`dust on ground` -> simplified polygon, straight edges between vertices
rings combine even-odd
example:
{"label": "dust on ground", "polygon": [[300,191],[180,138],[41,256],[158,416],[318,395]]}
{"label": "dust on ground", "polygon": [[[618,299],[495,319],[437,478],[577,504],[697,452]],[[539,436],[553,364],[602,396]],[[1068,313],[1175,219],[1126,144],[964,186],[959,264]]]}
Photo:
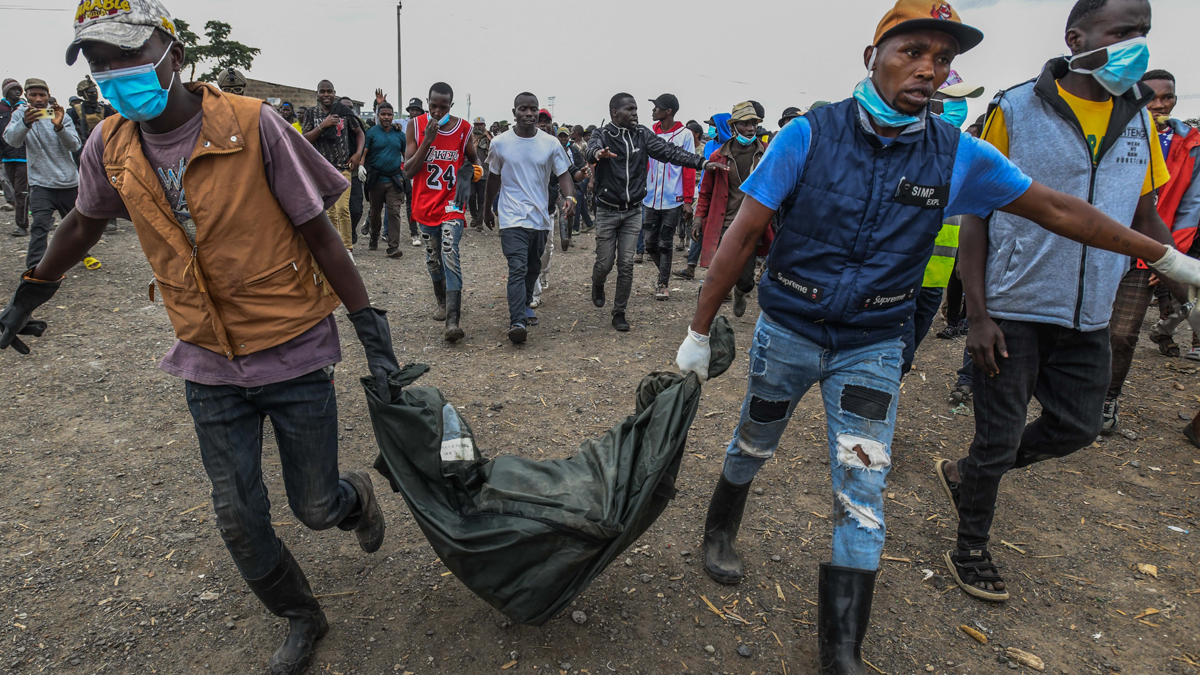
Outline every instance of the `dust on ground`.
{"label": "dust on ground", "polygon": [[[51,326],[29,357],[0,353],[0,470],[4,488],[0,500],[0,668],[17,673],[258,673],[286,632],[286,623],[268,614],[242,582],[219,538],[181,382],[155,368],[173,338],[164,309],[146,295],[151,272],[128,222],[96,247],[100,271],[72,270],[59,294],[37,314]],[[931,472],[935,458],[962,456],[974,430],[971,416],[953,413],[946,399],[964,342],[929,335],[903,388],[887,500],[888,538],[864,655],[877,673],[990,673],[1019,667],[1004,656],[1005,646],[1037,654],[1051,673],[1196,673],[1200,668],[1200,571],[1196,554],[1200,457],[1179,432],[1198,406],[1196,362],[1165,358],[1142,339],[1122,402],[1126,434],[1109,437],[1067,458],[1014,472],[1003,483],[991,546],[1013,595],[1005,605],[967,598],[947,577],[941,555],[952,546],[956,522]],[[382,550],[366,556],[348,532],[308,532],[288,510],[269,424],[262,462],[277,529],[305,570],[331,622],[310,673],[737,673],[815,673],[817,571],[830,549],[828,453],[820,395],[812,391],[800,404],[776,455],[756,480],[738,542],[748,573],[740,587],[721,587],[704,575],[700,542],[705,510],[745,391],[746,351],[758,310],[753,301],[745,317],[733,320],[741,353],[729,373],[707,385],[680,472],[678,496],[656,524],[561,615],[539,628],[514,625],[459,584],[437,560],[400,499],[375,475],[389,529]],[[433,366],[420,383],[438,386],[467,416],[485,453],[562,458],[633,411],[635,385],[649,371],[669,369],[691,316],[697,282],[674,281],[669,302],[654,301],[652,266],[637,265],[628,334],[612,331],[609,312],[588,302],[593,237],[583,235],[566,255],[556,251],[539,324],[521,348],[506,341],[505,266],[497,235],[469,233],[463,239],[465,341],[451,347],[442,341],[420,248],[405,246],[403,259],[391,260],[359,243],[356,259],[375,304],[388,310],[399,359]],[[358,380],[366,365],[348,322],[341,321],[344,362],[337,367],[343,469],[368,467],[377,452]],[[0,295],[10,295],[22,270],[25,239],[9,238],[11,212],[0,214]],[[704,599],[745,619],[746,623],[713,612]],[[982,645],[959,628],[972,627],[989,639]]]}

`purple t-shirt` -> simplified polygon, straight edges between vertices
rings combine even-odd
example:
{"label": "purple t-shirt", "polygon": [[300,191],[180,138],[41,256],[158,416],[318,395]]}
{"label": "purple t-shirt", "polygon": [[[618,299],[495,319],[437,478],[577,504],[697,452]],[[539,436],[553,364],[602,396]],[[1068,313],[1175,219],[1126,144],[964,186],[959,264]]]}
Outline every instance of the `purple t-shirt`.
{"label": "purple t-shirt", "polygon": [[[199,384],[255,387],[285,381],[340,362],[341,355],[336,323],[331,314],[304,333],[278,346],[230,360],[224,355],[178,340],[164,357],[159,367],[165,372]],[[305,224],[334,204],[350,184],[300,134],[272,109],[264,105],[260,118],[260,136],[264,165],[272,194],[294,224]],[[192,242],[196,239],[196,225],[191,217],[182,181],[202,127],[202,112],[174,131],[163,134],[140,132],[144,154],[157,173],[172,211]],[[82,152],[77,210],[86,216],[101,220],[130,217],[118,191],[108,183],[103,161],[104,145],[102,123],[90,134]]]}

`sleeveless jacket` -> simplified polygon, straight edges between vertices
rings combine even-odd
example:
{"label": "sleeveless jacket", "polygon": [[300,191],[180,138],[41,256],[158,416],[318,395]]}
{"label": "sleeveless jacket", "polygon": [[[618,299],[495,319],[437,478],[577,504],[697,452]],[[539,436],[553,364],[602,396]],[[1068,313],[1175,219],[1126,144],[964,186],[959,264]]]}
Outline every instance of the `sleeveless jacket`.
{"label": "sleeveless jacket", "polygon": [[[1058,58],[1048,62],[1039,78],[1000,93],[997,104],[1002,110],[1009,137],[1009,159],[1034,180],[1060,192],[1084,199],[1122,225],[1131,226],[1151,159],[1151,143],[1159,143],[1144,104],[1154,95],[1139,84],[1114,100],[1109,126],[1093,160],[1092,150],[1073,111],[1058,93],[1056,81],[1068,73],[1066,59]],[[988,315],[997,318],[1050,324],[1083,331],[1107,328],[1119,283],[1131,264],[1127,256],[1088,247],[1052,233],[1023,218],[998,211],[990,218],[986,287]]]}
{"label": "sleeveless jacket", "polygon": [[931,114],[885,146],[873,132],[854,98],[808,112],[805,116],[811,127],[811,141],[804,169],[773,243],[759,292],[760,306],[775,322],[829,349],[849,348],[900,337],[915,308],[915,299],[942,225],[961,131]]}
{"label": "sleeveless jacket", "polygon": [[149,292],[153,300],[155,284],[160,291],[177,338],[232,358],[271,348],[295,338],[329,315],[340,303],[321,273],[304,239],[271,193],[263,161],[259,129],[262,101],[223,93],[209,85],[194,83],[186,87],[202,96],[203,124],[183,182],[197,234],[194,246],[172,212],[154,168],[143,154],[138,126],[119,115],[108,118],[103,125],[105,147],[103,157],[107,178],[121,195],[156,279]]}

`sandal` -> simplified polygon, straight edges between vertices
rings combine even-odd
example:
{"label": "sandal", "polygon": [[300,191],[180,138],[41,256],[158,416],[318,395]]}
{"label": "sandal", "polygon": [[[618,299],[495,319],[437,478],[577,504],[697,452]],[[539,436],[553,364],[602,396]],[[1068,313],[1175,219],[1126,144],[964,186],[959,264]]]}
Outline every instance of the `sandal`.
{"label": "sandal", "polygon": [[86,269],[91,270],[96,270],[101,268],[101,262],[97,259],[91,256],[88,256],[83,259],[83,263]]}
{"label": "sandal", "polygon": [[959,494],[960,484],[949,480],[945,472],[945,467],[950,464],[950,460],[942,459],[935,462],[935,471],[944,492],[951,503],[956,517],[958,516]]}
{"label": "sandal", "polygon": [[1180,350],[1178,346],[1170,335],[1157,335],[1151,332],[1149,338],[1156,343],[1161,354],[1165,356],[1174,358],[1180,356]]}
{"label": "sandal", "polygon": [[992,563],[991,556],[987,550],[973,550],[965,552],[955,550],[946,552],[944,559],[951,574],[959,586],[970,595],[986,600],[997,602],[1005,601],[1010,597],[1007,590],[997,591],[989,591],[978,587],[974,584],[982,582],[994,584],[1003,580],[998,573],[996,565]]}

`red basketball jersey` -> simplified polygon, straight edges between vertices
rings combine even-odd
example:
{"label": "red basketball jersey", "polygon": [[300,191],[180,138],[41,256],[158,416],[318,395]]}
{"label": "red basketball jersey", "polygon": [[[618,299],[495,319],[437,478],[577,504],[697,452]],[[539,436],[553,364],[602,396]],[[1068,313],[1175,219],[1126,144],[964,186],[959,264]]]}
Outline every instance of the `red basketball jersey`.
{"label": "red basketball jersey", "polygon": [[[420,225],[435,226],[447,221],[465,219],[462,212],[447,212],[447,206],[453,203],[459,172],[465,161],[466,144],[471,140],[472,127],[460,118],[450,129],[440,129],[425,158],[422,170],[413,180],[412,195],[413,216]],[[429,119],[428,113],[413,119],[415,140],[418,144],[422,144]],[[421,161],[418,157],[413,161]]]}

